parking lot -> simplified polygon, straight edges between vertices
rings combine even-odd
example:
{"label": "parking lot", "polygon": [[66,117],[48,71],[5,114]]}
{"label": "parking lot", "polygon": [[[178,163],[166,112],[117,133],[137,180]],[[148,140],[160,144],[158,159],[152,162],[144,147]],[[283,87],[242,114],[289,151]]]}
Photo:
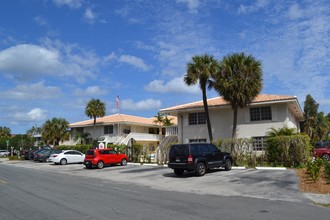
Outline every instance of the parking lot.
{"label": "parking lot", "polygon": [[185,173],[182,177],[178,177],[173,173],[172,169],[165,167],[131,164],[124,166],[111,166],[100,169],[87,169],[81,164],[75,164],[62,166],[49,163],[41,163],[29,161],[15,161],[1,160],[0,163],[25,168],[42,170],[46,172],[53,172],[68,175],[75,175],[87,178],[96,178],[101,179],[99,183],[101,186],[111,181],[115,181],[124,184],[136,184],[162,190],[175,191],[200,194],[206,194],[226,196],[240,196],[297,202],[311,202],[305,195],[299,192],[298,185],[298,180],[294,170],[261,170],[249,169],[225,171],[221,169],[216,169],[209,172],[204,177],[197,177],[192,173]]}

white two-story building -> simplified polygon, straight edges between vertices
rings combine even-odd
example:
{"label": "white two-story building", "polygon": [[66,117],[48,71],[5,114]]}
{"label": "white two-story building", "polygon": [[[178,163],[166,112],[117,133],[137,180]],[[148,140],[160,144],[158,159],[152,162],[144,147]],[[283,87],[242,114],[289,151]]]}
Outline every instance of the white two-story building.
{"label": "white two-story building", "polygon": [[[286,126],[290,128],[295,128],[299,133],[300,129],[300,123],[303,119],[303,113],[299,103],[295,96],[259,94],[247,107],[238,110],[237,127],[237,138],[253,138],[259,143],[256,150],[263,150],[263,140],[272,127],[276,129]],[[167,108],[161,109],[159,113],[177,117],[178,123],[178,142],[184,143],[195,142],[210,142],[206,124],[206,119],[202,101],[196,102],[188,103]],[[233,122],[233,111],[230,104],[221,97],[208,99],[209,112],[214,140],[231,138]]]}

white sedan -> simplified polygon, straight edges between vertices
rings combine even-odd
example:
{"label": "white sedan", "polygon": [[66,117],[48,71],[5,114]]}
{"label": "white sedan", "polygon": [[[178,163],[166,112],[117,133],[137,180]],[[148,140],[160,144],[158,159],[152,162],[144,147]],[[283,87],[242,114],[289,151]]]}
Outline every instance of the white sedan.
{"label": "white sedan", "polygon": [[84,162],[85,154],[75,150],[65,150],[60,153],[50,155],[49,160],[50,162],[54,162],[55,164],[59,164],[64,165],[68,163],[82,163]]}

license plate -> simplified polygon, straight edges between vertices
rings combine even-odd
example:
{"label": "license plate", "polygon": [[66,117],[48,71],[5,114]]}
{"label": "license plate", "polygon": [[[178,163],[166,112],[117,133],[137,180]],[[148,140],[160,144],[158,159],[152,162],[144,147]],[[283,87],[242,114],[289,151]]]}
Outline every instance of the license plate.
{"label": "license plate", "polygon": [[178,156],[176,159],[176,162],[180,162],[180,158]]}

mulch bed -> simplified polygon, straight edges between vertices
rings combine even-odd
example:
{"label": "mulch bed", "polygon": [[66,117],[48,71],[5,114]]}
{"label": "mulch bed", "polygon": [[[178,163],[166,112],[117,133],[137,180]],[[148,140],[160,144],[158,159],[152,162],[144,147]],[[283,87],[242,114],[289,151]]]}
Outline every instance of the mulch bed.
{"label": "mulch bed", "polygon": [[301,169],[297,169],[296,172],[300,180],[300,191],[303,192],[315,193],[324,194],[329,194],[330,196],[330,184],[326,182],[326,179],[324,174],[324,170],[322,167],[320,175],[317,181],[315,183],[308,174],[305,167]]}

